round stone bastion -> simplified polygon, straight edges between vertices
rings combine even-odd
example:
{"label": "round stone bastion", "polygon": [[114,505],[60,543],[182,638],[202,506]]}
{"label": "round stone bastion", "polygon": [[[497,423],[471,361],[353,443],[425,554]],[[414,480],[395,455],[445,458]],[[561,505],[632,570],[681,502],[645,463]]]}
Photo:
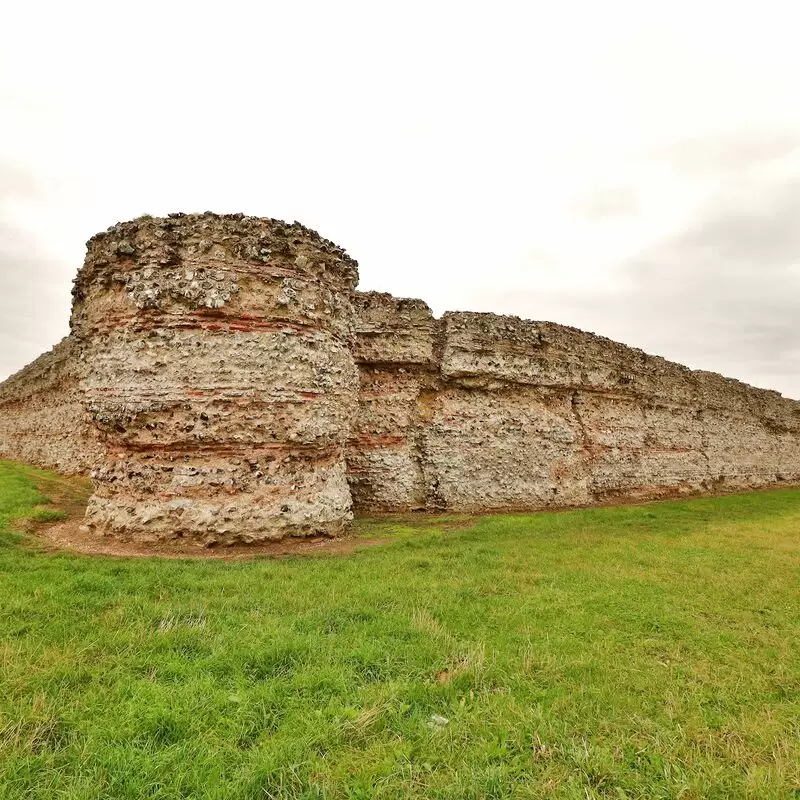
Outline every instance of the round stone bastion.
{"label": "round stone bastion", "polygon": [[86,261],[75,281],[72,332],[81,342],[88,368],[83,387],[87,409],[107,448],[107,459],[91,474],[96,488],[87,508],[86,525],[100,532],[142,542],[186,537],[210,545],[339,533],[352,517],[350,493],[345,474],[344,445],[357,407],[357,372],[350,350],[354,325],[351,297],[358,279],[357,263],[340,248],[300,224],[253,217],[204,213],[141,218],[115,226],[89,240]]}

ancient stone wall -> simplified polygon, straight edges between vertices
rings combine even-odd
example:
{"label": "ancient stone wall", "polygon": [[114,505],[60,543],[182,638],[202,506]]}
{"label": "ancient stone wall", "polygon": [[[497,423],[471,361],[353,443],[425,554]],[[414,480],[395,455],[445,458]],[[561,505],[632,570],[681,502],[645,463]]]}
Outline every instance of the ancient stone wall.
{"label": "ancient stone wall", "polygon": [[[354,318],[351,300],[358,267],[341,249],[300,225],[256,218],[204,214],[141,219],[115,226],[89,241],[87,258],[75,282],[71,336],[56,350],[2,386],[2,454],[61,470],[90,467],[96,490],[87,509],[87,524],[101,531],[144,540],[185,536],[212,543],[338,532],[351,520],[351,497],[345,474],[344,446],[357,407],[357,375],[351,351]],[[84,453],[84,442],[98,443]]]}
{"label": "ancient stone wall", "polygon": [[[714,374],[692,370],[598,336],[564,326],[490,314],[448,313],[438,322],[424,306],[378,294],[363,298],[355,350],[361,376],[360,413],[347,451],[356,510],[446,509],[468,511],[585,505],[619,499],[641,499],[800,483],[800,403]],[[402,331],[402,341],[413,341],[417,360],[395,356],[395,331]],[[380,326],[373,320],[377,306],[383,310]]]}
{"label": "ancient stone wall", "polygon": [[86,522],[99,532],[143,540],[184,537],[207,544],[342,532],[353,512],[530,509],[735,490],[800,482],[800,403],[711,373],[694,371],[589,333],[556,324],[489,314],[449,313],[437,320],[423,301],[355,291],[358,266],[341,249],[300,225],[238,215],[176,215],[162,219],[146,217],[116,226],[89,241],[86,261],[75,282],[72,333],[61,344],[0,386],[0,455],[68,472],[91,473],[95,484]]}
{"label": "ancient stone wall", "polygon": [[419,300],[397,299],[387,293],[356,293],[356,336],[353,351],[360,377],[359,407],[347,447],[348,474],[356,508],[366,510],[424,509],[431,507],[421,439],[420,406],[438,386],[438,355],[436,347],[439,324],[426,304]]}
{"label": "ancient stone wall", "polygon": [[93,343],[90,372],[85,382],[86,400],[109,446],[110,456],[95,473],[96,489],[86,515],[90,525],[125,536],[199,536],[209,543],[339,531],[351,518],[351,500],[346,481],[343,448],[356,408],[357,375],[349,347],[354,329],[351,296],[357,280],[357,266],[342,250],[301,226],[239,216],[176,215],[167,219],[143,219],[117,226],[89,242],[87,259],[76,283],[73,330]]}
{"label": "ancient stone wall", "polygon": [[75,337],[67,337],[50,351],[44,354],[0,385],[0,456],[55,470],[68,475],[87,474],[104,459],[105,449],[85,406],[81,383],[87,372],[87,366],[81,342]]}

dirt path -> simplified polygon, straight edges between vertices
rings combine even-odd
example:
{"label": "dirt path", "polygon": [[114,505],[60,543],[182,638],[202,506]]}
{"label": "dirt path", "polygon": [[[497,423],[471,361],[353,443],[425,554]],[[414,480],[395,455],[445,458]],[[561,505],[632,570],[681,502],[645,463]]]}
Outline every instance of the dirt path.
{"label": "dirt path", "polygon": [[92,532],[82,524],[86,505],[92,490],[91,482],[85,479],[51,475],[42,475],[37,472],[30,475],[41,493],[50,499],[50,508],[65,512],[67,520],[51,523],[39,523],[29,520],[21,526],[36,542],[50,550],[68,550],[88,555],[139,558],[150,557],[163,558],[239,560],[257,557],[274,557],[332,555],[344,555],[389,541],[386,537],[355,536],[334,538],[324,537],[288,539],[282,541],[214,547],[210,548],[181,539],[163,542],[144,543],[126,542]]}
{"label": "dirt path", "polygon": [[387,538],[349,537],[332,538],[324,537],[289,539],[279,541],[208,548],[179,539],[165,542],[144,543],[126,542],[94,533],[85,528],[80,518],[42,526],[31,532],[37,539],[55,549],[67,549],[88,555],[141,558],[148,557],[166,558],[239,560],[257,557],[278,557],[324,555],[343,555],[387,542]]}

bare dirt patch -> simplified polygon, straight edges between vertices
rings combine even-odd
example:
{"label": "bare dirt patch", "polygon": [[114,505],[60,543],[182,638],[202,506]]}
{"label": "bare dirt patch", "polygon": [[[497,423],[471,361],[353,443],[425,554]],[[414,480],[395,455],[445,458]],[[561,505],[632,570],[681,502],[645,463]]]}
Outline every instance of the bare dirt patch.
{"label": "bare dirt patch", "polygon": [[37,539],[53,548],[67,549],[87,555],[142,558],[147,557],[165,558],[238,560],[259,557],[275,557],[329,555],[345,555],[368,547],[386,543],[386,538],[346,537],[319,537],[208,548],[182,540],[147,543],[127,542],[94,533],[86,529],[81,518],[59,523],[40,526],[34,533]]}
{"label": "bare dirt patch", "polygon": [[344,555],[388,541],[387,537],[318,537],[216,547],[207,547],[182,539],[158,542],[128,542],[95,533],[85,527],[83,520],[89,495],[92,490],[91,482],[83,478],[67,477],[50,474],[41,476],[38,472],[32,475],[40,492],[50,499],[50,504],[46,508],[63,512],[68,519],[52,523],[43,523],[32,519],[20,521],[16,527],[27,533],[40,545],[51,550],[68,550],[87,555],[142,558],[146,557],[165,558],[238,560],[259,557],[275,557],[333,555]]}

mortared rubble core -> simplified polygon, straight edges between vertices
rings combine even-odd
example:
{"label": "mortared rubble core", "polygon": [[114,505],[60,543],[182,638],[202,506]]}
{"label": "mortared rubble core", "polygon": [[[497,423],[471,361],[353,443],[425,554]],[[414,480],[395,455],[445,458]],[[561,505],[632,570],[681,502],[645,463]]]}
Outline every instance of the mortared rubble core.
{"label": "mortared rubble core", "polygon": [[143,542],[185,537],[209,545],[342,533],[356,512],[528,510],[800,484],[800,403],[713,373],[696,371],[572,327],[491,314],[449,312],[437,320],[423,301],[357,291],[357,264],[340,248],[301,225],[269,219],[211,213],[139,219],[117,225],[90,240],[85,264],[76,278],[70,336],[0,386],[0,455],[70,474],[91,474],[95,486],[85,523],[100,533]]}

